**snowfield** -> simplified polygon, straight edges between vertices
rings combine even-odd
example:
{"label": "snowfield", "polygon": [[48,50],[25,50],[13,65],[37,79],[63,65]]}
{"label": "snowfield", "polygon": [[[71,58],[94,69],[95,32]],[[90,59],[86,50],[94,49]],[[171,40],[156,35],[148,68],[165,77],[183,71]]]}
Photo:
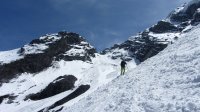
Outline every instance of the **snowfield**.
{"label": "snowfield", "polygon": [[[75,61],[55,61],[50,68],[36,74],[31,74],[25,73],[7,83],[3,84],[0,88],[0,96],[8,94],[18,95],[11,105],[9,99],[4,99],[0,106],[0,112],[37,112],[51,105],[67,96],[78,88],[82,84],[90,84],[90,89],[83,94],[66,103],[49,111],[53,112],[62,108],[61,112],[200,112],[200,35],[200,25],[193,28],[188,32],[181,34],[179,39],[173,44],[169,45],[164,51],[142,63],[138,67],[134,60],[128,63],[128,70],[124,76],[119,76],[120,72],[120,68],[119,64],[121,60],[112,60],[109,56],[111,54],[104,55],[96,54],[96,56],[91,62]],[[73,75],[78,79],[75,84],[75,88],[48,98],[36,101],[28,100],[24,101],[27,95],[38,92],[45,88],[50,83],[54,81],[57,77],[70,74]],[[14,56],[17,50],[13,50],[12,52],[1,52],[5,58],[9,54]],[[10,59],[8,61],[19,59],[17,57],[14,59]]]}
{"label": "snowfield", "polygon": [[[47,66],[38,72],[23,71],[14,73],[17,77],[9,80],[11,82],[2,81],[0,88],[0,112],[85,112],[200,112],[200,25],[196,25],[200,23],[199,18],[193,18],[181,23],[181,21],[171,21],[171,17],[177,16],[173,14],[184,14],[188,11],[192,11],[193,7],[198,13],[200,10],[198,7],[197,11],[195,8],[200,2],[200,0],[192,0],[189,4],[185,4],[174,11],[164,21],[171,23],[182,30],[180,31],[164,29],[163,33],[158,33],[151,31],[147,32],[148,29],[142,33],[135,36],[130,37],[129,41],[113,46],[113,48],[107,50],[104,54],[96,53],[95,49],[79,35],[75,33],[62,32],[54,34],[49,34],[41,37],[35,40],[30,44],[25,45],[21,48],[8,51],[0,52],[0,57],[1,75],[6,77],[5,73],[14,67],[6,69],[2,66],[24,58],[28,55],[44,53],[46,49],[52,54],[52,59]],[[126,74],[120,76],[120,58],[129,59],[132,61],[127,62]],[[60,87],[68,87],[67,82],[71,82],[72,86],[68,89],[64,89],[54,94],[48,94]],[[30,95],[36,95],[46,89],[44,97],[37,99],[31,99]],[[74,77],[61,83],[56,83],[67,77],[68,76]],[[49,44],[60,41],[51,49],[47,49],[53,47]],[[53,83],[58,85],[50,87],[54,89],[52,90],[47,87]],[[64,36],[64,45],[60,40]],[[33,61],[28,61],[25,65],[25,67]],[[70,61],[64,58],[70,56]],[[41,65],[41,60],[39,60],[38,65]],[[177,15],[179,16],[184,18],[184,15]],[[156,47],[159,51],[152,49]],[[193,20],[196,24],[191,24]],[[44,54],[49,58],[49,54]],[[80,85],[84,88],[79,89]],[[166,27],[162,25],[158,27]],[[33,60],[31,56],[29,60]],[[65,49],[66,46],[70,49]],[[148,41],[156,39],[155,41]],[[161,44],[165,45],[167,46],[161,46]],[[68,43],[67,41],[72,41]],[[17,70],[21,68],[16,68]],[[2,70],[7,70],[6,72]],[[40,59],[44,58],[36,58]]]}
{"label": "snowfield", "polygon": [[[82,84],[89,84],[90,88],[87,92],[71,101],[69,101],[68,105],[72,105],[77,102],[81,99],[89,95],[97,89],[103,85],[104,85],[116,78],[120,73],[120,67],[119,65],[121,60],[112,60],[106,55],[102,55],[96,54],[96,58],[92,58],[92,63],[90,62],[76,61],[71,61],[67,62],[62,60],[58,62],[54,62],[52,67],[49,68],[39,73],[35,74],[31,74],[25,73],[21,75],[16,79],[11,80],[10,83],[7,83],[3,84],[0,90],[0,96],[6,95],[7,94],[11,94],[19,96],[14,100],[15,101],[11,104],[10,104],[8,99],[3,100],[2,104],[0,106],[0,112],[38,112],[38,111],[51,105],[57,101],[64,98],[75,90]],[[30,100],[24,101],[27,95],[34,93],[40,92],[43,89],[50,83],[58,77],[64,75],[73,75],[78,79],[75,84],[75,88],[72,90],[61,93],[52,97],[37,101],[32,101]],[[128,67],[130,69],[136,67],[136,63],[134,61],[130,61]]]}
{"label": "snowfield", "polygon": [[200,25],[195,28],[189,33],[182,36],[176,43],[171,45],[163,51],[156,56],[147,60],[134,69],[127,72],[126,75],[115,79],[106,85],[105,85],[86,97],[82,99],[77,103],[72,106],[67,106],[66,102],[65,107],[62,112],[200,112],[200,48]]}

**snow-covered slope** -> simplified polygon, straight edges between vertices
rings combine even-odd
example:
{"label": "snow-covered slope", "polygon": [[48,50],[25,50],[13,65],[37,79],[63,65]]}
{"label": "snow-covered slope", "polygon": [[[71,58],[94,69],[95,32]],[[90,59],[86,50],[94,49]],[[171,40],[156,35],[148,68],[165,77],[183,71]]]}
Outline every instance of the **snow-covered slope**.
{"label": "snow-covered slope", "polygon": [[18,53],[19,49],[13,49],[15,50],[5,51],[0,52],[0,58],[1,56],[0,60],[0,64],[9,63],[16,60],[24,58],[22,57],[24,56],[20,56]]}
{"label": "snow-covered slope", "polygon": [[[0,112],[45,112],[49,111],[78,112],[125,112],[143,112],[163,112],[167,111],[182,112],[196,112],[200,111],[198,96],[200,91],[198,88],[200,82],[199,69],[199,42],[200,26],[198,26],[200,19],[200,0],[194,0],[187,5],[186,4],[172,12],[165,20],[160,21],[156,24],[135,36],[133,36],[123,43],[114,46],[99,53],[96,52],[94,47],[89,44],[84,38],[75,33],[61,32],[54,34],[49,34],[34,40],[20,48],[9,51],[0,52]],[[119,76],[120,68],[119,64],[122,58],[128,62],[128,67],[125,76]],[[166,48],[163,52],[159,52]]]}
{"label": "snow-covered slope", "polygon": [[[62,101],[66,97],[74,98],[74,100],[70,101],[72,99],[67,99],[64,103],[69,101],[70,103],[71,104],[75,103],[80,99],[88,95],[103,85],[104,85],[116,78],[120,73],[120,68],[119,64],[121,60],[113,60],[106,55],[101,55],[95,52],[93,47],[80,36],[74,33],[60,32],[57,34],[46,35],[32,41],[28,44],[18,49],[4,52],[0,52],[2,61],[2,63],[0,66],[0,80],[2,84],[0,87],[0,112],[35,112],[47,110],[58,101]],[[136,67],[136,63],[130,60],[128,68],[131,69]],[[46,63],[46,60],[48,65],[43,67],[43,63]],[[36,69],[39,71],[28,71],[33,69]],[[87,88],[87,90],[84,90],[84,87]],[[42,66],[42,69],[38,69]],[[56,106],[51,109],[58,107]],[[82,89],[79,88],[83,87]]]}
{"label": "snow-covered slope", "polygon": [[[9,84],[3,84],[0,90],[0,96],[6,95],[9,94],[17,97],[13,100],[9,98],[5,99],[4,99],[0,107],[1,112],[35,112],[40,110],[49,106],[68,95],[78,88],[81,84],[86,84],[90,85],[90,88],[84,96],[87,95],[94,91],[95,90],[99,87],[109,82],[115,78],[119,75],[119,69],[120,69],[118,65],[120,61],[121,60],[112,60],[105,56],[103,56],[96,54],[96,58],[93,58],[91,61],[95,63],[88,63],[81,61],[75,61],[67,62],[62,60],[58,62],[55,62],[52,67],[48,68],[48,69],[36,74],[25,73],[16,79],[11,80]],[[67,74],[72,74],[78,79],[75,85],[75,88],[73,89],[49,98],[40,100],[38,101],[34,101],[28,100],[24,101],[25,98],[26,100],[27,95],[39,92],[46,87],[50,83],[54,81],[57,77],[66,75]],[[135,67],[136,66],[134,62],[129,62],[129,67],[130,69]],[[83,96],[79,96],[76,100],[81,99]],[[72,104],[72,102],[69,103]],[[45,103],[48,102],[50,103]]]}
{"label": "snow-covered slope", "polygon": [[174,44],[167,47],[164,51],[160,52],[157,56],[153,57],[142,63],[137,67],[127,72],[127,75],[117,78],[108,84],[100,88],[99,89],[72,106],[68,106],[68,104],[65,104],[65,107],[62,112],[200,112],[200,90],[199,86],[200,82],[200,35],[200,25],[199,25],[189,33],[184,35]]}

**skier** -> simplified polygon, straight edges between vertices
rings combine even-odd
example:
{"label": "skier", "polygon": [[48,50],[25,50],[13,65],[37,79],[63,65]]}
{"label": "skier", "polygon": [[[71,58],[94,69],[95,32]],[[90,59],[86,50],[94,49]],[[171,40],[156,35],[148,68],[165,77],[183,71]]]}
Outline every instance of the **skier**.
{"label": "skier", "polygon": [[121,75],[124,75],[125,71],[125,67],[127,64],[123,59],[121,62]]}

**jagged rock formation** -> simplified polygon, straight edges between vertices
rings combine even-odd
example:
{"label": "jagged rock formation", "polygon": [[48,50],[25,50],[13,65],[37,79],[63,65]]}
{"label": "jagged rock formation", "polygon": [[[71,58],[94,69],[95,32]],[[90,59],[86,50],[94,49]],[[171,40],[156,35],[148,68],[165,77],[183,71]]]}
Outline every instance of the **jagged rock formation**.
{"label": "jagged rock formation", "polygon": [[[168,46],[166,45],[168,44],[159,43],[162,41],[160,41],[156,38],[154,38],[148,35],[149,32],[143,32],[143,33],[139,35],[139,36],[132,39],[133,40],[128,40],[123,43],[119,45],[115,45],[109,49],[104,50],[102,53],[102,54],[106,54],[110,52],[113,54],[111,54],[112,59],[122,58],[126,60],[127,61],[129,61],[135,58],[136,59],[140,61],[138,62],[142,62],[147,59],[155,55],[161,51]],[[122,49],[129,53],[123,54],[121,53],[119,49]]]}
{"label": "jagged rock formation", "polygon": [[36,39],[30,42],[30,44],[25,46],[18,50],[19,55],[25,56],[24,57],[24,58],[14,61],[13,62],[0,65],[0,83],[4,82],[8,82],[8,80],[13,78],[17,76],[17,74],[20,74],[25,72],[30,73],[36,73],[41,71],[51,66],[52,62],[54,61],[58,61],[62,59],[66,61],[79,60],[86,61],[90,61],[91,59],[90,58],[96,56],[93,54],[97,52],[96,51],[90,44],[86,42],[84,38],[80,37],[78,34],[72,33],[63,32],[59,32],[58,34],[44,36],[39,39]]}
{"label": "jagged rock formation", "polygon": [[[103,94],[100,93],[103,92],[108,93],[107,84],[112,81],[111,85],[116,86],[109,92],[115,91],[119,91],[120,97],[126,97],[129,99],[129,95],[131,89],[137,82],[142,81],[144,82],[137,84],[140,86],[148,80],[152,78],[155,83],[149,83],[152,88],[145,88],[147,85],[143,87],[134,89],[134,91],[138,89],[131,97],[137,94],[141,95],[142,92],[143,94],[151,99],[154,92],[157,92],[153,85],[157,82],[153,79],[160,81],[163,73],[169,73],[163,79],[164,83],[168,77],[168,75],[172,75],[168,69],[164,70],[162,69],[157,71],[156,75],[162,75],[158,77],[151,77],[153,70],[149,72],[145,75],[149,78],[145,78],[144,75],[137,75],[145,73],[144,71],[138,72],[130,76],[131,80],[127,82],[130,78],[125,79],[124,78],[129,76],[127,75],[117,78],[119,70],[118,65],[121,57],[127,61],[135,60],[138,65],[142,62],[145,66],[145,61],[149,58],[156,55],[170,44],[173,44],[178,39],[188,33],[200,23],[200,0],[195,1],[183,7],[181,7],[172,12],[165,20],[160,21],[156,24],[140,33],[130,38],[121,44],[115,44],[113,47],[106,49],[99,54],[95,54],[96,50],[80,36],[76,33],[60,32],[56,34],[46,35],[38,39],[33,40],[29,44],[11,52],[7,52],[8,54],[0,52],[5,58],[0,57],[0,84],[4,83],[0,88],[0,103],[1,101],[0,109],[4,109],[7,111],[14,111],[10,109],[15,109],[16,112],[39,111],[65,111],[66,105],[70,104],[79,105],[78,99],[79,100],[86,96],[91,103],[86,104],[86,108],[90,105],[94,104],[95,100],[90,98],[94,91],[100,91],[103,84],[105,88],[98,94],[96,99]],[[136,66],[133,61],[127,62],[129,67],[128,73]],[[172,82],[168,82],[161,84],[162,89],[169,87],[169,84],[174,84],[174,79]],[[128,83],[128,95],[124,94],[124,91],[120,91],[123,87],[123,86]],[[193,83],[198,85],[200,78],[197,76],[191,79]],[[160,66],[162,64],[157,64],[152,67],[151,63],[145,67],[152,69]],[[150,106],[145,104],[136,102],[136,106],[140,105],[146,108],[151,107],[151,101]],[[177,55],[174,55],[171,59],[180,63],[183,60],[177,60]],[[125,99],[115,101],[119,104],[126,103],[127,99]],[[190,73],[189,74],[193,75],[193,69],[190,71],[185,70],[184,74]],[[10,55],[15,54],[16,57],[11,59],[7,59]],[[190,56],[185,55],[180,58],[186,58],[187,63]],[[156,100],[160,105],[159,97],[155,96]],[[65,74],[71,74],[75,76],[62,76]],[[151,89],[154,91],[153,93],[147,93]],[[167,103],[165,108],[170,108]],[[170,58],[168,64],[172,64]],[[177,71],[181,71],[177,65]],[[107,104],[112,104],[112,98],[109,103]],[[109,108],[112,108],[112,105],[108,105]],[[198,57],[198,53],[194,53],[197,57]],[[141,92],[141,88],[146,90]],[[107,99],[107,94],[105,94],[105,99]],[[136,75],[141,78],[137,79]],[[143,68],[142,64],[139,68]],[[115,82],[119,79],[119,83]],[[88,94],[81,95],[86,92]],[[95,104],[93,108],[97,108]],[[169,66],[170,70],[173,67]],[[121,85],[120,81],[124,82]],[[120,107],[115,109],[120,110]],[[182,76],[180,78],[185,80]],[[161,104],[160,107],[164,105]]]}
{"label": "jagged rock formation", "polygon": [[117,59],[119,58],[124,59],[128,61],[134,59],[139,63],[144,61],[149,58],[157,54],[168,46],[168,44],[171,44],[178,39],[181,34],[191,29],[186,27],[191,27],[200,23],[200,1],[194,1],[196,2],[191,2],[191,3],[178,8],[169,14],[169,16],[164,20],[160,21],[156,24],[135,36],[130,38],[126,41],[121,44],[117,44],[110,48],[108,48],[101,52],[101,53],[105,55],[106,54],[113,59]]}
{"label": "jagged rock formation", "polygon": [[174,22],[182,22],[180,23],[189,22],[191,20],[195,19],[194,16],[197,12],[199,12],[200,3],[198,0],[197,2],[193,2],[192,4],[192,1],[189,5],[181,7],[182,9],[179,11],[178,12],[174,11],[169,15],[170,20]]}

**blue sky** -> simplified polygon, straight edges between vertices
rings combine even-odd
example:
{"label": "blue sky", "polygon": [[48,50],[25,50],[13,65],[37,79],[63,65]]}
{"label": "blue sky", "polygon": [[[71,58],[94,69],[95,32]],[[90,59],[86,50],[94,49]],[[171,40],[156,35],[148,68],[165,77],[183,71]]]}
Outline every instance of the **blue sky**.
{"label": "blue sky", "polygon": [[149,27],[154,24],[158,21],[165,18],[172,10],[186,2],[191,0],[1,0],[0,9],[0,51],[8,50],[20,47],[29,42],[33,39],[38,38],[43,35],[50,33],[55,33],[64,30],[71,32],[75,32],[86,38],[89,42],[99,50],[101,50],[107,47],[111,46],[115,43],[119,43],[125,41],[131,36]]}

